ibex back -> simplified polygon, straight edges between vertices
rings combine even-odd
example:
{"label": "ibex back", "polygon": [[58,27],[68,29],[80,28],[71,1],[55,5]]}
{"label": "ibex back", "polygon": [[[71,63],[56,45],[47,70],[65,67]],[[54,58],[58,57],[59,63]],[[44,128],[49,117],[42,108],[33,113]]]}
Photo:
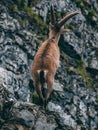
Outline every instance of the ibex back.
{"label": "ibex back", "polygon": [[[62,27],[67,20],[73,16],[80,13],[79,11],[75,11],[67,15],[59,21],[58,22],[55,20],[55,16],[53,10],[53,6],[51,6],[51,24],[50,28],[49,37],[48,39],[44,41],[38,50],[34,58],[33,64],[32,67],[32,73],[34,84],[34,86],[39,96],[43,103],[43,104],[48,101],[48,100],[53,89],[54,77],[56,73],[56,71],[59,65],[60,51],[59,52],[58,42],[60,38],[60,35],[65,32],[66,32],[70,31],[67,29],[63,29]],[[44,96],[42,90],[46,82],[47,86],[47,92]]]}

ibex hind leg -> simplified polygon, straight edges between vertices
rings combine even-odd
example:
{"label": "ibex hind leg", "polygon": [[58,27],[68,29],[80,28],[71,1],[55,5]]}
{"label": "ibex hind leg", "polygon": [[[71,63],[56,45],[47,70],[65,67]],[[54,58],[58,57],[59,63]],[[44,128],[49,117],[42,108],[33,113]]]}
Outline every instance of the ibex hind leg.
{"label": "ibex hind leg", "polygon": [[46,99],[47,89],[45,87],[45,83],[42,83],[44,84],[40,84],[42,85],[41,88],[42,93],[44,100],[42,106],[43,104],[43,109],[46,109],[47,103]]}
{"label": "ibex hind leg", "polygon": [[45,107],[47,107],[47,104],[51,94],[53,90],[53,88],[54,78],[49,76],[49,78],[47,80],[47,92],[45,100]]}
{"label": "ibex hind leg", "polygon": [[41,84],[37,82],[39,81],[36,81],[34,86],[35,86],[36,91],[38,95],[42,105],[43,105],[43,104],[45,100],[45,98],[44,98],[42,93]]}

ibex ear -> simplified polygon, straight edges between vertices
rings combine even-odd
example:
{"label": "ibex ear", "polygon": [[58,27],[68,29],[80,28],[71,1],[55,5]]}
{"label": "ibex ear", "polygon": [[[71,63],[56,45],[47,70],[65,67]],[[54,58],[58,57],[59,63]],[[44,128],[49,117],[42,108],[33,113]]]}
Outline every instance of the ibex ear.
{"label": "ibex ear", "polygon": [[61,29],[61,34],[63,34],[67,32],[71,32],[71,30],[69,29]]}
{"label": "ibex ear", "polygon": [[56,21],[55,17],[53,5],[51,5],[51,11],[50,9],[51,17],[51,24],[54,25],[55,23],[55,19]]}

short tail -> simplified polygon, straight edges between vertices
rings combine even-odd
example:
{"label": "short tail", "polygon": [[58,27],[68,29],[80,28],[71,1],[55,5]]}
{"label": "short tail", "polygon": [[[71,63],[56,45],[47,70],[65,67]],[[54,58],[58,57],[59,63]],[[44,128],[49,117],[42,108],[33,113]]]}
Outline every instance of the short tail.
{"label": "short tail", "polygon": [[48,71],[46,70],[38,70],[39,77],[40,79],[40,83],[43,84],[45,83],[46,77]]}

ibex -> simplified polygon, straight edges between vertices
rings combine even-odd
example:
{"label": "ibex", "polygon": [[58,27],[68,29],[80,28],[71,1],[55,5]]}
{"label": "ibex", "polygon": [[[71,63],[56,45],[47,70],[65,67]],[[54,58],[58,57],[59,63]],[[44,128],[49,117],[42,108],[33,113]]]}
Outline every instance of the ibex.
{"label": "ibex", "polygon": [[[48,100],[53,89],[54,77],[56,73],[56,71],[59,65],[60,52],[59,49],[58,44],[60,37],[61,34],[70,30],[66,29],[63,29],[62,27],[68,19],[75,15],[80,13],[79,11],[75,11],[67,15],[59,21],[58,22],[55,20],[55,16],[53,8],[53,6],[51,6],[51,24],[49,34],[49,38],[42,43],[42,44],[39,48],[34,58],[33,64],[32,67],[32,73],[34,84],[35,89],[36,91],[43,103],[43,105],[47,103]],[[42,89],[43,89],[45,82],[47,85],[47,91],[45,95],[43,94]]]}

